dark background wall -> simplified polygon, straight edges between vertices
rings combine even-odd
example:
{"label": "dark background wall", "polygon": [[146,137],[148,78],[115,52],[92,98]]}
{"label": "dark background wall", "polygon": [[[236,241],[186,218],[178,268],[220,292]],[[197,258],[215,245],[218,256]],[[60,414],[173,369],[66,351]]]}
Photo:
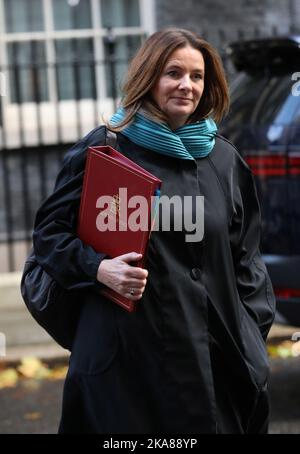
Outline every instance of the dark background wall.
{"label": "dark background wall", "polygon": [[247,38],[251,38],[257,35],[264,36],[268,36],[276,34],[285,34],[291,31],[300,33],[300,0],[188,0],[156,0],[157,24],[158,29],[168,26],[179,26],[191,29],[205,35],[213,44],[217,45],[224,44],[228,41],[234,40],[240,36]]}

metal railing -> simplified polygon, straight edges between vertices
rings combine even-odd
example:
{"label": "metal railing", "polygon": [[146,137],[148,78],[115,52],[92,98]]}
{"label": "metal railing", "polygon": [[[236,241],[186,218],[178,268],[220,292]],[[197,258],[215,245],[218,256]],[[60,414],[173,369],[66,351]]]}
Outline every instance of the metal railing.
{"label": "metal railing", "polygon": [[[51,66],[44,63],[36,63],[28,65],[14,64],[0,70],[10,74],[12,78],[10,82],[10,95],[14,102],[6,103],[0,95],[0,272],[17,270],[21,269],[27,252],[30,246],[32,230],[36,210],[41,203],[52,191],[56,175],[61,164],[63,154],[74,143],[89,131],[101,123],[101,113],[111,114],[118,104],[120,67],[126,65],[127,61],[115,59],[114,43],[107,41],[107,60],[99,62],[87,60],[83,61],[61,62]],[[219,30],[212,41],[209,34],[203,31],[202,35],[219,48],[229,79],[235,74],[226,50],[229,39],[223,31]],[[62,86],[59,80],[60,71],[67,68],[71,76],[74,99],[63,99]],[[54,100],[48,99],[45,93],[42,75],[52,71],[56,88]],[[106,95],[101,97],[97,90],[96,75],[100,67],[106,77]],[[256,28],[251,34],[237,31],[237,36],[240,40],[263,36]],[[27,71],[30,93],[24,93],[24,71]],[[89,84],[84,86],[86,74],[89,74]],[[275,27],[270,35],[277,35],[278,31]],[[85,96],[88,91],[89,97]]]}
{"label": "metal railing", "polygon": [[[70,146],[79,140],[89,131],[100,124],[102,114],[111,114],[116,108],[118,101],[120,68],[128,64],[128,59],[122,60],[115,57],[114,41],[108,34],[106,50],[107,58],[103,61],[85,60],[48,64],[36,61],[30,64],[13,63],[5,68],[0,66],[0,74],[8,75],[6,83],[9,87],[9,100],[3,98],[6,94],[1,91],[0,102],[0,272],[12,271],[21,269],[27,252],[31,244],[31,237],[35,214],[38,207],[51,192],[64,154]],[[64,88],[60,81],[61,71],[67,71],[73,91],[69,99],[64,99]],[[103,97],[97,92],[96,75],[101,69],[106,78],[106,89]],[[55,96],[52,100],[45,91],[45,76],[52,71]],[[33,41],[32,46],[33,57],[35,52],[35,45]],[[65,87],[66,91],[70,93],[69,87]],[[89,77],[88,83],[86,79],[87,73]]]}

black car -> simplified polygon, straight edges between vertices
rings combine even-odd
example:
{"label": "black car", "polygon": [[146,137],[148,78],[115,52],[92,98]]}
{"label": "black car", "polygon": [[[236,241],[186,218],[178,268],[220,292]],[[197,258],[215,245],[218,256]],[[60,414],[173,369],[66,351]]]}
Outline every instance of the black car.
{"label": "black car", "polygon": [[235,144],[255,175],[262,216],[262,242],[261,247],[273,284],[277,299],[277,320],[300,326],[300,36],[263,39],[240,42],[231,44],[228,49],[234,65],[238,72],[231,88],[231,107],[229,115],[221,126],[221,133]]}

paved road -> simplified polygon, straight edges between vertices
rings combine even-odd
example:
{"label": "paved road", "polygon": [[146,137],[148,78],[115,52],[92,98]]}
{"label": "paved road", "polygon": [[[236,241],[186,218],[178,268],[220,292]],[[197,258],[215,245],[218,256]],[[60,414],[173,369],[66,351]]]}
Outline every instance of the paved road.
{"label": "paved road", "polygon": [[[63,380],[36,382],[38,381],[27,380],[17,387],[0,391],[0,433],[5,434],[17,433],[20,434],[53,434],[57,432],[59,418],[60,406],[63,384]],[[272,411],[271,415],[270,434],[283,434],[300,433],[300,358],[290,358],[285,360],[279,359],[271,360],[271,375],[270,388]]]}
{"label": "paved road", "polygon": [[271,418],[270,433],[276,434],[300,434],[300,357],[284,359],[271,360],[270,394],[271,398]]}
{"label": "paved road", "polygon": [[25,380],[15,388],[5,389],[0,391],[0,434],[56,434],[59,421],[60,406],[63,384],[62,380],[51,381],[45,380],[41,381]]}

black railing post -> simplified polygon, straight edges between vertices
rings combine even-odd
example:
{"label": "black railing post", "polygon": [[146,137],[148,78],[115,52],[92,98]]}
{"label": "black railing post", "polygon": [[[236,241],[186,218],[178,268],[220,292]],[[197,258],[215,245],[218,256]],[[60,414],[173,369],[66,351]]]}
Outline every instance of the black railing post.
{"label": "black railing post", "polygon": [[12,181],[11,176],[10,167],[8,161],[8,154],[7,150],[1,150],[2,163],[3,183],[3,187],[4,195],[3,193],[4,203],[4,224],[6,231],[7,256],[8,258],[8,272],[15,271],[15,262],[13,248],[14,241],[13,238],[13,208],[12,210],[13,203],[11,191],[12,186],[11,181]]}
{"label": "black railing post", "polygon": [[107,34],[104,38],[104,43],[106,44],[107,48],[108,56],[109,76],[111,79],[112,96],[113,100],[114,110],[115,112],[117,108],[117,96],[118,98],[116,79],[116,39],[115,35],[114,35],[111,27],[107,27]]}
{"label": "black railing post", "polygon": [[71,62],[73,80],[74,84],[75,105],[76,117],[76,121],[77,139],[79,140],[82,134],[81,129],[81,120],[80,105],[79,105],[81,97],[80,71],[79,53],[78,46],[78,40],[74,39],[71,39],[71,46],[72,64]]}
{"label": "black railing post", "polygon": [[41,115],[41,111],[40,104],[42,100],[42,97],[40,83],[40,70],[44,67],[43,63],[39,62],[38,55],[37,41],[30,41],[30,47],[31,63],[32,61],[31,67],[28,68],[29,70],[31,85],[31,89],[34,102],[36,110],[36,119],[38,138],[38,143],[42,145],[42,132]]}
{"label": "black railing post", "polygon": [[21,73],[22,69],[25,70],[29,68],[29,65],[22,65],[18,60],[18,44],[14,42],[12,45],[13,58],[12,61],[11,69],[13,76],[14,80],[15,96],[15,102],[18,107],[18,123],[20,143],[20,148],[25,145],[25,139],[24,120],[23,113],[22,104],[24,100],[24,95],[22,90],[21,81]]}
{"label": "black railing post", "polygon": [[[2,95],[0,92],[0,150],[6,148],[6,134],[4,118],[4,110],[2,102]],[[1,71],[1,66],[0,69]],[[1,86],[0,88],[1,90]]]}

